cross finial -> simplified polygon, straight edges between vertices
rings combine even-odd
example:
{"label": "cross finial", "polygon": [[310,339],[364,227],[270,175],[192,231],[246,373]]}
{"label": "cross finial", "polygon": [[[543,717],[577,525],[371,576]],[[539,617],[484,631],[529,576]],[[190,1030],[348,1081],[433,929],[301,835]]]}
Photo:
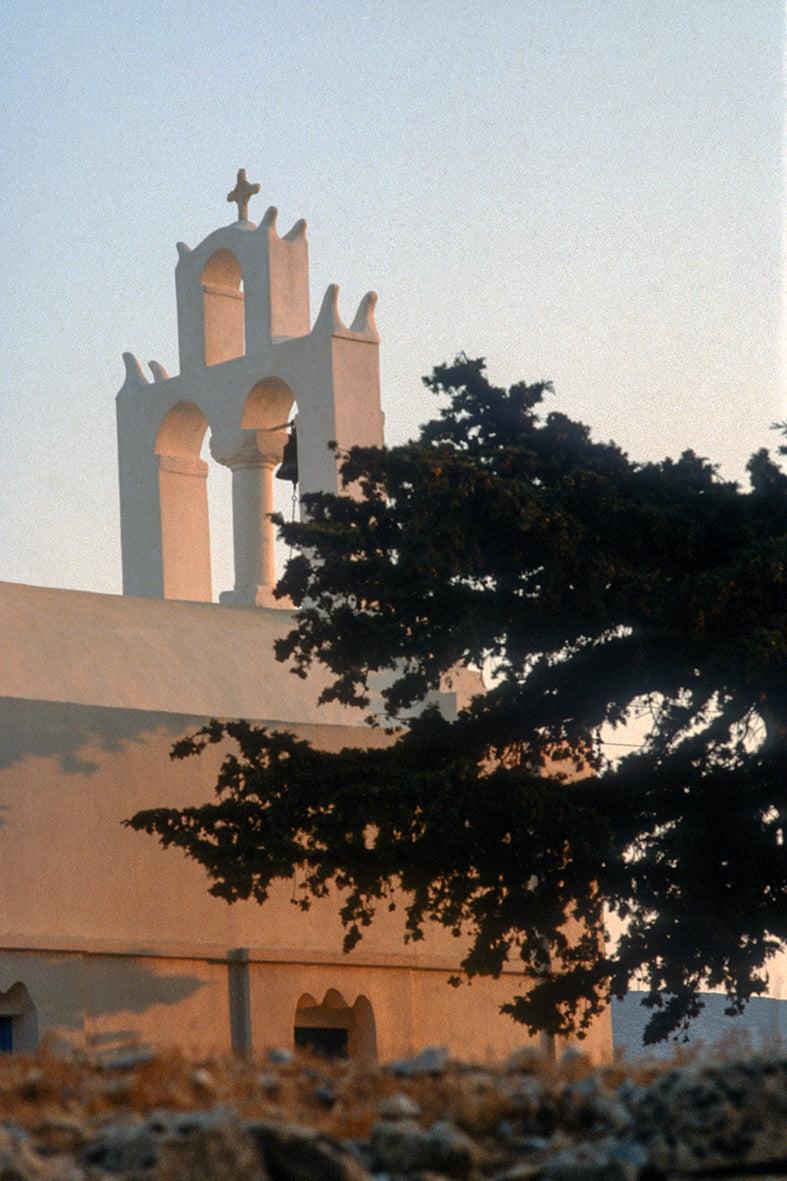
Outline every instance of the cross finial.
{"label": "cross finial", "polygon": [[260,184],[248,182],[245,169],[240,169],[237,174],[237,182],[235,187],[227,196],[227,201],[236,203],[238,208],[238,221],[247,221],[248,203],[250,197],[260,192]]}

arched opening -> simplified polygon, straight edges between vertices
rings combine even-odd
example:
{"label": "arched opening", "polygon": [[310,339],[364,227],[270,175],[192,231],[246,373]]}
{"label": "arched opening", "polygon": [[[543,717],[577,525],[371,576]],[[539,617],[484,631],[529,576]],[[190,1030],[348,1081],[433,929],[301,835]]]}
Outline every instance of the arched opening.
{"label": "arched opening", "polygon": [[25,985],[17,981],[8,991],[0,994],[0,1053],[26,1053],[35,1051],[38,1047],[38,1022],[36,1008]]}
{"label": "arched opening", "polygon": [[291,415],[291,411],[294,401],[294,396],[289,386],[278,377],[268,377],[256,383],[248,393],[242,412],[241,423],[242,428],[281,434]]}
{"label": "arched opening", "polygon": [[[286,521],[299,518],[299,502],[296,485],[290,479],[279,479],[284,451],[293,436],[293,424],[297,416],[297,404],[290,388],[278,378],[267,378],[255,385],[250,392],[243,410],[242,423],[243,428],[257,430],[258,444],[262,452],[268,447],[276,460],[271,472],[270,511],[279,512]],[[274,528],[270,522],[266,522],[271,546],[274,554],[274,582],[280,578],[288,557],[287,548],[276,540]]]}
{"label": "arched opening", "polygon": [[234,565],[234,585],[232,590],[219,595],[220,602],[233,605],[279,606],[272,594],[276,579],[275,531],[269,515],[274,511],[274,473],[280,464],[289,433],[288,429],[294,401],[292,393],[286,383],[277,378],[266,378],[254,385],[247,395],[241,415],[240,430],[232,430],[211,439],[211,454],[232,471],[232,522]]}
{"label": "arched opening", "polygon": [[159,485],[164,598],[206,602],[212,599],[207,483],[208,465],[199,455],[208,425],[207,419],[194,403],[183,401],[176,404],[167,414],[158,431],[155,450],[159,457]]}
{"label": "arched opening", "polygon": [[209,366],[243,355],[245,350],[243,281],[241,268],[235,255],[227,249],[223,248],[214,253],[207,261],[201,275],[203,298],[205,350],[205,364]]}
{"label": "arched opening", "polygon": [[365,996],[359,996],[352,1007],[348,1006],[341,993],[334,989],[329,989],[320,1005],[311,994],[303,994],[297,1003],[294,1024],[294,1047],[322,1057],[333,1058],[376,1059],[376,1030],[371,1004]]}

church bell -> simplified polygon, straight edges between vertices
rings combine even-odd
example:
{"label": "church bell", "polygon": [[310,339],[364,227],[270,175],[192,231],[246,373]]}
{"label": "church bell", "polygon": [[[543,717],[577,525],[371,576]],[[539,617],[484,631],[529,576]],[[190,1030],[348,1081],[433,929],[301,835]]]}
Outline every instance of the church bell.
{"label": "church bell", "polygon": [[290,427],[289,436],[283,450],[282,461],[276,473],[277,479],[290,481],[294,486],[298,481],[298,470],[296,429],[294,425]]}

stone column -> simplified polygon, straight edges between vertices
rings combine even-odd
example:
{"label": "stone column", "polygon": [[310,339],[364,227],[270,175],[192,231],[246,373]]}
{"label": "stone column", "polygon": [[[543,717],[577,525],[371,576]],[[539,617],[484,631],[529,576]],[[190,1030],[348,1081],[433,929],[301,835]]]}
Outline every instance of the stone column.
{"label": "stone column", "polygon": [[274,527],[268,516],[273,510],[273,471],[280,462],[286,436],[284,431],[240,430],[223,436],[211,438],[210,449],[215,460],[229,467],[232,473],[233,531],[235,586],[233,590],[219,594],[219,600],[222,604],[244,606],[280,606],[271,593],[275,582],[274,549]]}

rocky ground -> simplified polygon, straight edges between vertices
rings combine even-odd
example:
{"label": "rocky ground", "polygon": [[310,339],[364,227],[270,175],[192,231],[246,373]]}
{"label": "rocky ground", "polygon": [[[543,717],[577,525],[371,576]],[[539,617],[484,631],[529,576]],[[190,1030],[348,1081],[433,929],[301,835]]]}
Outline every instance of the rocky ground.
{"label": "rocky ground", "polygon": [[277,1050],[258,1061],[212,1058],[195,1063],[175,1053],[154,1055],[133,1051],[107,1058],[8,1057],[0,1065],[0,1181],[176,1181],[568,1181],[672,1181],[679,1178],[787,1178],[787,1056],[593,1069],[579,1053],[554,1064],[525,1049],[499,1069],[453,1062],[443,1050],[433,1049],[407,1060],[380,1067],[295,1057]]}

